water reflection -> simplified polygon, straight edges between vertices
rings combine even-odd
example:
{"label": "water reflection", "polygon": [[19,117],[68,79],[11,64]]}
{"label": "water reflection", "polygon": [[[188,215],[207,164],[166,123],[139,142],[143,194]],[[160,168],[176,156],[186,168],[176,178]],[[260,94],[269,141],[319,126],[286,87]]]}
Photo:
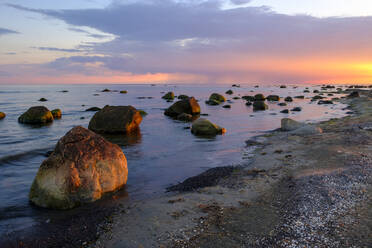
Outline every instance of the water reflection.
{"label": "water reflection", "polygon": [[142,135],[140,129],[136,129],[129,133],[123,134],[101,134],[103,137],[109,141],[122,147],[133,146],[141,143],[142,141]]}

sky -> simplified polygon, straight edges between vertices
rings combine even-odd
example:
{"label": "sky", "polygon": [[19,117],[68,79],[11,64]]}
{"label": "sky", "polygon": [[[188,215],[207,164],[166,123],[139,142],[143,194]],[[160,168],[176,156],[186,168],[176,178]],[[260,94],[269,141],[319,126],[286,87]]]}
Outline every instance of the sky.
{"label": "sky", "polygon": [[345,83],[372,84],[372,1],[368,0],[174,0],[66,0],[62,1],[40,0],[0,0],[0,84],[115,83],[233,83],[271,84],[300,83]]}

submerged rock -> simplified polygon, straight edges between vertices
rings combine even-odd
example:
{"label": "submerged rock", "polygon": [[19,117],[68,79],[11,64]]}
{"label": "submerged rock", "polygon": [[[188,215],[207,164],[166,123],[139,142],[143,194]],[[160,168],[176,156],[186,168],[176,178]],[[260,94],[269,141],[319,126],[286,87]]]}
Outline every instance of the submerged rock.
{"label": "submerged rock", "polygon": [[55,109],[51,111],[52,114],[54,119],[60,119],[62,116],[62,111],[59,109]]}
{"label": "submerged rock", "polygon": [[192,115],[196,115],[200,114],[200,107],[198,103],[194,97],[191,97],[180,101],[178,101],[165,110],[164,114],[171,117],[176,117],[181,114],[184,113]]}
{"label": "submerged rock", "polygon": [[46,107],[42,106],[36,106],[30,108],[18,118],[18,122],[28,124],[43,124],[51,122],[53,122],[54,119],[52,113]]}
{"label": "submerged rock", "polygon": [[0,120],[4,119],[6,116],[7,115],[3,112],[0,112]]}
{"label": "submerged rock", "polygon": [[233,91],[231,90],[229,90],[225,92],[225,94],[232,95],[233,93]]}
{"label": "submerged rock", "polygon": [[191,132],[195,135],[199,135],[204,136],[202,135],[208,136],[212,136],[225,133],[226,131],[225,129],[213,123],[208,120],[203,118],[199,118],[198,120],[194,121],[192,125]]}
{"label": "submerged rock", "polygon": [[76,207],[80,205],[98,200],[106,193],[118,190],[126,184],[128,174],[126,158],[120,147],[107,141],[101,136],[82,127],[78,126],[73,128],[63,137],[58,142],[53,153],[42,163],[32,184],[29,196],[31,202],[41,207],[57,209],[68,209]]}
{"label": "submerged rock", "polygon": [[140,124],[142,120],[142,116],[138,110],[131,106],[109,106],[107,105],[101,110],[94,114],[92,118],[89,123],[89,129],[95,132],[100,133],[128,133],[138,129]]}
{"label": "submerged rock", "polygon": [[268,105],[264,103],[266,102],[263,101],[255,101],[253,104],[253,109],[254,111],[258,111],[267,110],[268,109]]}
{"label": "submerged rock", "polygon": [[280,106],[287,106],[287,103],[283,102],[278,104]]}
{"label": "submerged rock", "polygon": [[100,111],[102,109],[97,107],[96,107],[92,107],[85,110],[86,111],[92,111],[92,112],[96,111]]}
{"label": "submerged rock", "polygon": [[231,107],[232,106],[228,104],[221,107],[230,109]]}
{"label": "submerged rock", "polygon": [[168,100],[172,100],[176,97],[175,96],[173,92],[170,92],[166,93],[163,97],[162,95],[162,99]]}

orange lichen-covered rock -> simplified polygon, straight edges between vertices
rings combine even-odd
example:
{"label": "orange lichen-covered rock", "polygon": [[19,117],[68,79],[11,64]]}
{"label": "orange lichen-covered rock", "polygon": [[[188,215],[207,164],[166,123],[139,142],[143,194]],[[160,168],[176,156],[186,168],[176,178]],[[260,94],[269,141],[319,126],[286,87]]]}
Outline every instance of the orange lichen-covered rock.
{"label": "orange lichen-covered rock", "polygon": [[31,188],[29,196],[30,201],[39,206],[48,208],[61,209],[69,209],[99,199],[106,193],[118,190],[126,184],[128,174],[126,157],[118,145],[108,142],[101,136],[85,128],[79,126],[73,128],[63,137],[58,142],[53,153],[41,165],[38,171]]}

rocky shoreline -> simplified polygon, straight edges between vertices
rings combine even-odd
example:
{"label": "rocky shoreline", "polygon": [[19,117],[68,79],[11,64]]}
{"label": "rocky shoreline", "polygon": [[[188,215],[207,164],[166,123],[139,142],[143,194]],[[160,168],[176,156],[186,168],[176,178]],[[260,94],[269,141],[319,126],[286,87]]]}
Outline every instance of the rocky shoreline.
{"label": "rocky shoreline", "polygon": [[187,179],[182,183],[169,187],[165,196],[127,203],[115,194],[102,201],[72,211],[62,218],[36,226],[24,233],[12,234],[5,240],[0,241],[0,247],[180,247],[306,247],[310,246],[325,247],[368,247],[372,242],[371,220],[372,144],[372,91],[359,90],[362,97],[342,99],[342,102],[349,105],[352,115],[339,119],[334,119],[313,125],[323,132],[287,132],[276,130],[249,140],[245,143],[254,151],[254,156],[245,164],[213,168],[199,175]]}
{"label": "rocky shoreline", "polygon": [[[86,246],[103,247],[306,247],[310,246],[325,247],[368,247],[372,243],[371,228],[372,136],[372,99],[369,91],[364,91],[359,98],[341,100],[349,105],[354,114],[343,118],[319,123],[323,133],[307,135],[293,134],[277,130],[246,143],[257,147],[252,161],[248,164],[233,168],[210,171],[188,180],[173,188],[181,193],[169,193],[165,197],[134,203],[129,206],[123,206],[114,216],[113,220],[95,243]],[[202,184],[208,176],[207,185]]]}

